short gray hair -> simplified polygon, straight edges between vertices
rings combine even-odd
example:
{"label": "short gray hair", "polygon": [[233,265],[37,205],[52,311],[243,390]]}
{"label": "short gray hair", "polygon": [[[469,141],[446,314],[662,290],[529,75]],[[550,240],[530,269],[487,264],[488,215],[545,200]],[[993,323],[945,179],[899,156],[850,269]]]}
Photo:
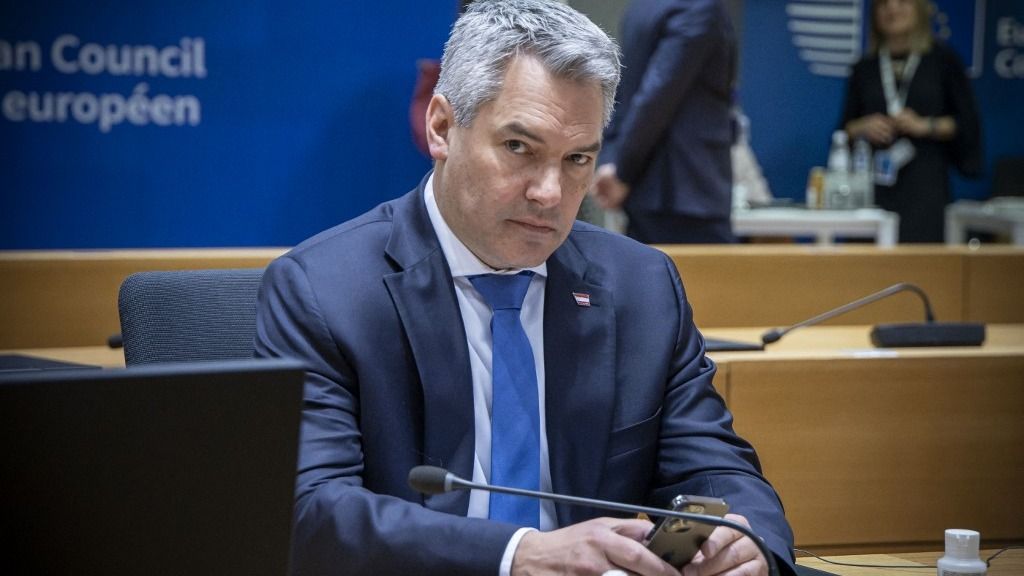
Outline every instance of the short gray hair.
{"label": "short gray hair", "polygon": [[457,125],[465,127],[471,124],[481,105],[496,98],[501,88],[505,72],[513,59],[520,55],[530,55],[538,58],[549,72],[556,77],[579,81],[596,81],[600,83],[604,99],[604,122],[606,126],[613,111],[615,94],[620,76],[620,55],[616,42],[585,16],[560,2],[549,0],[476,0],[455,23],[444,49],[440,75],[434,94],[442,94],[451,104]]}

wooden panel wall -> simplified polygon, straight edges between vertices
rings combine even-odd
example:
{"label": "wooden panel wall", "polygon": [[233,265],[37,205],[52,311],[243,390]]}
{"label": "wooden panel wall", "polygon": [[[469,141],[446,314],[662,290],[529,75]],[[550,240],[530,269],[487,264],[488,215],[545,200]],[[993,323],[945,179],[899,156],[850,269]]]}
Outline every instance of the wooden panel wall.
{"label": "wooden panel wall", "polygon": [[[917,283],[928,295],[938,321],[1022,322],[1024,316],[1024,248],[995,247],[972,251],[961,247],[927,246],[903,246],[887,250],[863,245],[824,247],[805,245],[748,245],[744,246],[658,246],[671,257],[679,269],[699,327],[782,326],[796,323],[899,282]],[[848,325],[923,321],[921,301],[911,293],[897,295],[828,321],[834,325]]]}
{"label": "wooden panel wall", "polygon": [[[699,327],[782,326],[792,324],[901,281],[918,283],[929,295],[939,321],[1024,322],[1024,249],[995,247],[972,251],[965,248],[936,246],[883,249],[862,245],[827,247],[800,245],[742,245],[734,246],[658,246],[671,256],[681,272]],[[0,349],[100,345],[119,330],[116,303],[118,288],[128,274],[141,270],[258,267],[284,252],[283,248],[255,249],[0,252]],[[836,326],[922,320],[922,306],[914,295],[908,292],[829,321]]]}
{"label": "wooden panel wall", "polygon": [[973,252],[965,259],[965,295],[963,316],[965,320],[987,322],[1024,323],[1024,253],[1019,249],[996,249]]}
{"label": "wooden panel wall", "polygon": [[285,249],[246,249],[242,250],[154,250],[55,252],[49,251],[0,253],[0,342],[0,348],[24,348],[104,345],[110,335],[120,332],[117,299],[120,283],[131,273],[148,270],[263,267]]}
{"label": "wooden panel wall", "polygon": [[976,355],[944,351],[931,357],[802,359],[731,362],[725,375],[728,403],[736,418],[736,430],[757,448],[765,473],[781,495],[799,547],[857,552],[897,544],[933,543],[940,550],[944,528],[967,527],[978,530],[988,542],[1024,539],[1024,500],[1016,496],[1024,482],[1024,355]]}

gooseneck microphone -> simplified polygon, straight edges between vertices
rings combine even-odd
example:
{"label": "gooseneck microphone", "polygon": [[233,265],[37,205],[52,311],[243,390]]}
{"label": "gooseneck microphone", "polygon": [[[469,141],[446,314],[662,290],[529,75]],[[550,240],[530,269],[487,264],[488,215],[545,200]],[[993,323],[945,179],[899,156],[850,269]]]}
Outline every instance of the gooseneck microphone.
{"label": "gooseneck microphone", "polygon": [[418,492],[426,494],[438,494],[456,490],[477,489],[485,491],[549,500],[563,503],[637,514],[642,513],[652,516],[665,516],[682,520],[730,528],[750,538],[758,547],[769,567],[769,575],[778,576],[779,572],[773,555],[761,538],[756,535],[746,526],[715,516],[682,512],[601,500],[478,483],[466,480],[442,468],[423,465],[411,468],[408,478],[409,485]]}
{"label": "gooseneck microphone", "polygon": [[913,292],[919,296],[924,306],[925,322],[919,323],[879,324],[871,330],[871,340],[877,347],[962,346],[980,346],[985,340],[985,325],[978,323],[954,322],[936,322],[929,299],[922,289],[912,283],[899,283],[859,299],[785,328],[777,328],[766,331],[762,336],[762,342],[766,345],[777,341],[790,332],[799,328],[811,326],[901,292],[908,291]]}

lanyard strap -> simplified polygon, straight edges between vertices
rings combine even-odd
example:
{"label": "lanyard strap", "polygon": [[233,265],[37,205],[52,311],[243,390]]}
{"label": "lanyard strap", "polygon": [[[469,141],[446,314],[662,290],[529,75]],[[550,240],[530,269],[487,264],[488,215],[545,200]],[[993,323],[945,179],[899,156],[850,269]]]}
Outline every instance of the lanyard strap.
{"label": "lanyard strap", "polygon": [[897,90],[891,55],[888,49],[884,47],[879,50],[879,64],[884,93],[887,105],[887,111],[890,116],[897,116],[905,106],[910,85],[921,58],[918,52],[912,52],[908,58]]}

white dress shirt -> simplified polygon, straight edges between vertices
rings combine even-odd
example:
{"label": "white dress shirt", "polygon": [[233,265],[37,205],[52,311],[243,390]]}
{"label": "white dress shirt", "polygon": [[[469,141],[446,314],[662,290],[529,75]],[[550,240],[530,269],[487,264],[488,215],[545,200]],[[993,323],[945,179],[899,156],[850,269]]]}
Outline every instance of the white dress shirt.
{"label": "white dress shirt", "polygon": [[[468,343],[473,387],[475,444],[474,470],[472,478],[473,482],[488,483],[491,456],[492,342],[490,323],[492,312],[488,304],[472,285],[468,277],[481,274],[517,274],[521,269],[494,270],[480,260],[456,237],[440,213],[433,190],[433,174],[425,184],[425,202],[430,219],[451,272]],[[538,389],[540,433],[540,491],[551,492],[551,480],[546,433],[545,410],[545,374],[543,346],[543,324],[544,296],[547,271],[546,262],[528,269],[534,273],[522,306],[520,319],[533,351]],[[470,494],[468,517],[488,518],[490,493],[473,489]],[[521,529],[510,541],[502,561],[500,576],[510,574],[512,558],[519,541],[529,529]],[[540,516],[540,530],[549,530],[556,527],[554,502],[541,501]]]}

